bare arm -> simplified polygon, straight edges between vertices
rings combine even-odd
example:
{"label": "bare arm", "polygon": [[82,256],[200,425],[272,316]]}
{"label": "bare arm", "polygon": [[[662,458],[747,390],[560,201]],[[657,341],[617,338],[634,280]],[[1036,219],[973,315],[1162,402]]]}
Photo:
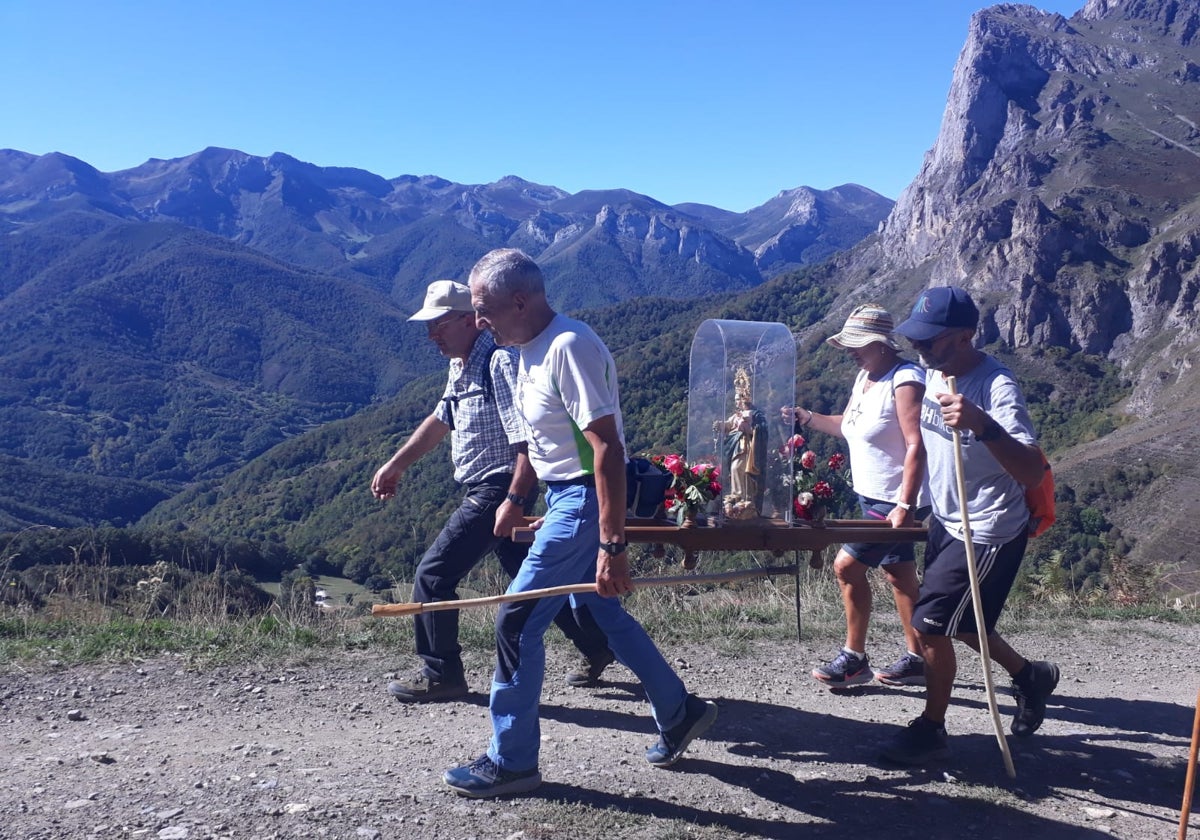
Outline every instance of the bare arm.
{"label": "bare arm", "polygon": [[784,410],[786,419],[790,410],[792,420],[800,425],[801,429],[811,429],[840,438],[844,437],[841,427],[843,415],[827,415],[819,414],[803,407],[798,406],[793,408]]}
{"label": "bare arm", "polygon": [[[513,476],[508,493],[527,499],[537,490],[537,479],[527,454],[527,444],[521,443],[519,447],[514,466]],[[507,499],[497,509],[494,534],[499,537],[511,537],[513,528],[525,525],[523,505],[518,505]]]}
{"label": "bare arm", "polygon": [[[601,542],[625,542],[625,511],[626,488],[625,456],[613,414],[595,420],[582,431],[594,450],[596,487],[599,506],[600,538]],[[611,556],[597,548],[597,592],[602,596],[611,597],[632,591],[632,584],[626,552]]]}
{"label": "bare arm", "polygon": [[371,483],[371,490],[376,499],[385,500],[395,496],[398,483],[404,472],[414,463],[434,449],[444,439],[450,427],[431,414],[420,425],[408,439],[387,462],[376,471]]}
{"label": "bare arm", "polygon": [[[914,506],[917,502],[926,467],[926,453],[920,431],[920,410],[925,388],[921,382],[901,384],[895,391],[895,401],[898,421],[903,435],[906,447],[898,501]],[[887,516],[893,527],[911,526],[916,521],[912,511],[896,506]]]}

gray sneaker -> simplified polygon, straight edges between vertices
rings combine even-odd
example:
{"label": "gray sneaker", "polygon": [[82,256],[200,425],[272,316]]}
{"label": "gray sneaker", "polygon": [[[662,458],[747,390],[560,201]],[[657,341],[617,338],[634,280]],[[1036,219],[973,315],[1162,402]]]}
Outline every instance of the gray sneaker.
{"label": "gray sneaker", "polygon": [[393,681],[388,684],[387,692],[401,702],[434,702],[460,699],[470,692],[465,681],[452,682],[435,679],[421,671],[405,679]]}
{"label": "gray sneaker", "polygon": [[578,665],[566,675],[565,680],[568,685],[574,687],[591,687],[599,684],[601,676],[608,666],[615,662],[615,657],[611,651],[606,649],[594,659],[583,657]]}
{"label": "gray sneaker", "polygon": [[443,775],[443,781],[460,796],[479,799],[492,798],[529,792],[541,785],[542,777],[536,768],[525,771],[505,771],[493,762],[488,755],[484,754],[471,763],[447,770]]}
{"label": "gray sneaker", "polygon": [[881,683],[892,686],[926,686],[924,660],[909,653],[905,654],[892,664],[883,668],[874,670],[874,678]]}

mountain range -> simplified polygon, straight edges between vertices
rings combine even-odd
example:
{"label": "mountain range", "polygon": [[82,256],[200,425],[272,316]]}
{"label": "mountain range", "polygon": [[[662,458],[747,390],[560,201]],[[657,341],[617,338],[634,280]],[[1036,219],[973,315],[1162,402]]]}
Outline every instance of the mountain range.
{"label": "mountain range", "polygon": [[[509,177],[489,185],[464,185],[429,176],[386,179],[362,170],[315,167],[279,153],[264,159],[229,150],[208,149],[188,157],[106,174],[65,155],[0,151],[0,442],[0,523],[11,525],[133,522],[156,504],[191,483],[219,478],[288,438],[396,395],[404,385],[441,367],[418,326],[404,323],[434,277],[463,278],[474,261],[493,246],[519,246],[538,256],[559,306],[603,305],[649,294],[685,298],[753,288],[774,272],[821,259],[877,228],[893,202],[852,184],[823,192],[798,187],[745,214],[699,205],[678,209],[626,190],[571,193]],[[101,504],[83,512],[62,489],[71,483],[99,486],[110,488],[126,484],[119,505]],[[29,488],[29,475],[48,477]]]}
{"label": "mountain range", "polygon": [[[108,175],[64,156],[0,152],[0,324],[8,337],[0,361],[0,472],[19,467],[129,482],[148,495],[126,517],[227,528],[351,555],[383,550],[400,538],[370,544],[367,530],[402,529],[434,512],[423,505],[392,522],[362,499],[369,474],[427,406],[441,364],[403,320],[431,276],[461,277],[479,253],[497,245],[523,246],[546,267],[552,300],[562,309],[583,309],[617,352],[638,447],[677,441],[691,332],[705,316],[783,321],[797,334],[803,359],[799,393],[815,405],[835,410],[844,388],[820,377],[846,373],[819,345],[856,303],[875,299],[901,315],[922,287],[948,282],[967,287],[982,305],[981,341],[1027,375],[1059,477],[1067,488],[1118,487],[1097,499],[1132,544],[1131,555],[1155,565],[1187,592],[1200,589],[1187,553],[1200,511],[1195,422],[1200,233],[1200,0],[1091,0],[1070,19],[1016,4],[976,12],[956,66],[938,138],[914,180],[893,204],[863,187],[788,191],[743,215],[700,205],[668,206],[628,191],[567,193],[512,177],[484,186],[456,185],[431,176],[385,179],[359,170],[319,168],[279,154],[264,159],[216,149]],[[67,509],[16,490],[0,506],[12,524]],[[423,480],[441,481],[432,463]]]}

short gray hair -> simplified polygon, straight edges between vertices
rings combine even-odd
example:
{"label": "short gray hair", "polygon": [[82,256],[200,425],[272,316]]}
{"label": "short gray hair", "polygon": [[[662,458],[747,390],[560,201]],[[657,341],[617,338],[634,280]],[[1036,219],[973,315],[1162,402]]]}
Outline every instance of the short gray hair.
{"label": "short gray hair", "polygon": [[469,283],[482,285],[489,292],[499,292],[511,295],[519,293],[545,293],[544,278],[540,268],[532,258],[519,249],[502,248],[490,251],[481,258],[472,269],[469,276]]}

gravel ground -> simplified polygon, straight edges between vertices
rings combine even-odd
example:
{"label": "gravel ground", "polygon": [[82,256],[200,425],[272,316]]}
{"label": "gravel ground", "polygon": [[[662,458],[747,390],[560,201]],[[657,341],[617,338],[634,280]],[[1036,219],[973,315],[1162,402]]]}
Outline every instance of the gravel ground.
{"label": "gravel ground", "polygon": [[[220,667],[195,673],[174,659],[29,671],[9,666],[0,683],[0,836],[7,838],[510,838],[833,838],[884,830],[889,838],[1166,838],[1177,832],[1200,669],[1195,662],[1200,625],[1092,622],[1010,637],[1027,656],[1057,660],[1064,674],[1042,730],[1030,739],[1009,738],[1018,778],[1008,780],[991,726],[978,661],[961,647],[959,680],[947,725],[954,755],[944,764],[916,770],[898,770],[878,763],[878,747],[921,709],[922,690],[869,686],[831,694],[807,674],[832,651],[804,643],[755,643],[736,656],[692,648],[666,649],[692,690],[719,703],[720,719],[673,769],[655,769],[644,763],[643,750],[655,739],[646,706],[629,671],[615,665],[596,689],[569,689],[562,682],[570,651],[553,644],[543,699],[542,788],[522,798],[480,802],[455,797],[439,779],[444,769],[480,754],[489,733],[485,695],[433,706],[399,705],[384,693],[386,675],[399,661],[374,652],[269,666]],[[477,690],[489,683],[487,655],[473,655],[468,676]],[[1015,709],[1005,679],[996,678],[1005,726]]]}

